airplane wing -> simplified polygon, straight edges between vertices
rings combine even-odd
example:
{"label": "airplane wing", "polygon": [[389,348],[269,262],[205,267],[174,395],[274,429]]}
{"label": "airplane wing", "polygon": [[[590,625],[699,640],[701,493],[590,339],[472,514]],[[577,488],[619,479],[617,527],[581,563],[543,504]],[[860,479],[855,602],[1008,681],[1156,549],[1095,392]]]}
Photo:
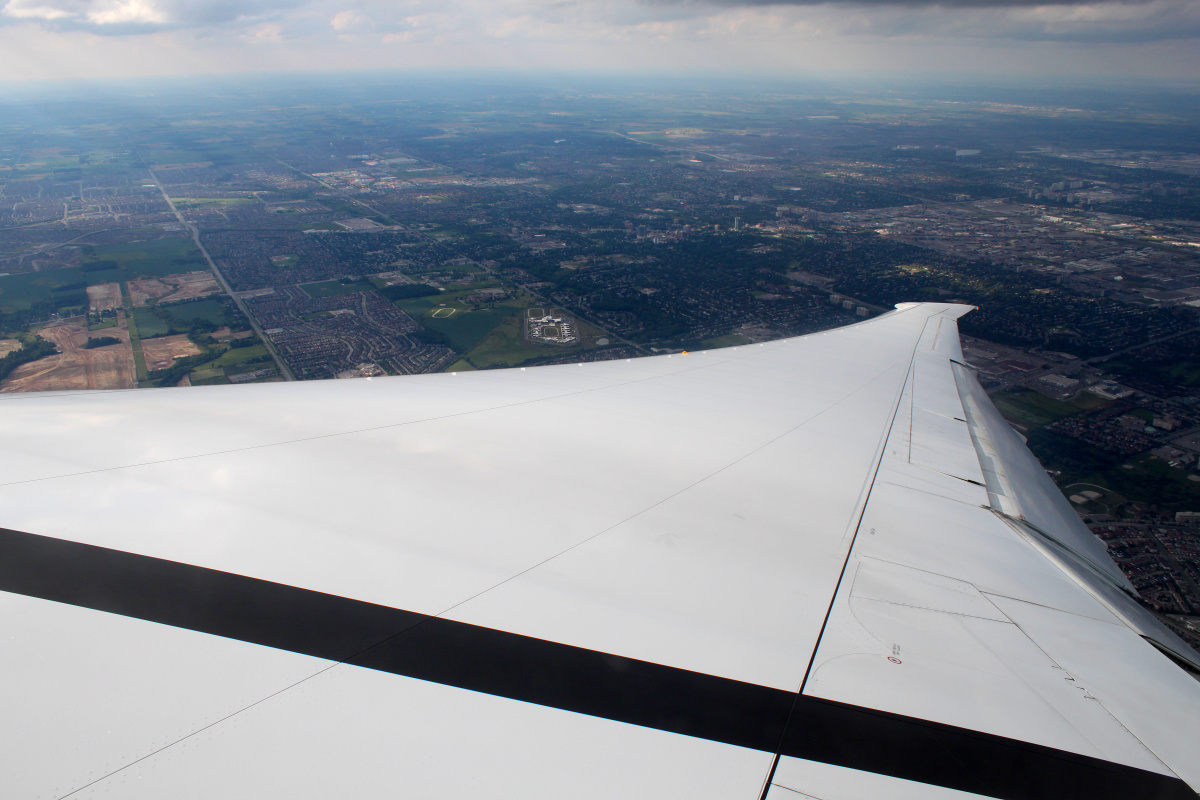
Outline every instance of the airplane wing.
{"label": "airplane wing", "polygon": [[1196,656],[1129,597],[1131,588],[964,366],[955,321],[969,306],[909,303],[882,317],[826,333],[719,350],[590,364],[362,380],[118,392],[6,395],[0,401],[0,635],[4,655],[0,697],[0,794],[7,798],[652,797],[850,800],[860,798],[1195,798],[1200,784],[1200,686]]}

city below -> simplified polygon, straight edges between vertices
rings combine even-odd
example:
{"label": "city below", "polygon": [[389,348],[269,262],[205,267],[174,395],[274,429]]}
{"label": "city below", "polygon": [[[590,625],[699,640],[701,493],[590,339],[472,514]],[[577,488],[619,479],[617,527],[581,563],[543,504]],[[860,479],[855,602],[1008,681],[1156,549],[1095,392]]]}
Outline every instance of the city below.
{"label": "city below", "polygon": [[936,90],[821,95],[793,90],[575,93],[524,88],[355,84],[332,88],[256,87],[221,96],[180,94],[0,101],[0,392],[123,389],[363,377],[605,360],[737,345],[820,331],[867,319],[908,301],[960,302],[979,307],[960,321],[966,357],[1001,410],[1142,594],[1192,645],[1200,647],[1200,158],[1196,105],[1183,96],[1011,92],[969,101],[943,99]]}

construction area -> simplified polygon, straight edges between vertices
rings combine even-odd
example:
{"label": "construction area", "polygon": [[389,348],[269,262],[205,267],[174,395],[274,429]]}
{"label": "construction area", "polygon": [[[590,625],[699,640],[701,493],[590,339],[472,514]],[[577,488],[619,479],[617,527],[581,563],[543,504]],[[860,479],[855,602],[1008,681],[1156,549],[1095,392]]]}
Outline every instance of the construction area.
{"label": "construction area", "polygon": [[118,338],[120,343],[91,349],[85,348],[89,335],[86,322],[83,317],[42,327],[37,334],[58,348],[59,353],[17,367],[0,388],[0,392],[24,392],[89,389],[128,389],[137,387],[135,366],[127,331],[123,321],[116,326],[107,328],[92,335]]}
{"label": "construction area", "polygon": [[221,292],[220,288],[211,272],[205,271],[194,271],[157,278],[143,278],[129,281],[127,285],[133,307],[144,306],[157,302],[171,302],[202,297]]}
{"label": "construction area", "polygon": [[201,354],[200,348],[188,338],[187,334],[180,334],[139,340],[147,370],[151,371],[169,368],[177,358]]}

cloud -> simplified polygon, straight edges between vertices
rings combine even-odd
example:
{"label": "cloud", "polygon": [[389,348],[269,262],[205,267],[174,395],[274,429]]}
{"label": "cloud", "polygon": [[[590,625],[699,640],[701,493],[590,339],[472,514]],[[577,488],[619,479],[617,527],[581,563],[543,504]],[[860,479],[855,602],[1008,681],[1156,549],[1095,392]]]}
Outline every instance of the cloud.
{"label": "cloud", "polygon": [[337,31],[345,31],[358,26],[363,22],[363,17],[354,10],[346,9],[339,12],[332,17],[330,21],[330,27]]}
{"label": "cloud", "polygon": [[126,0],[122,2],[116,2],[90,10],[87,14],[88,21],[98,25],[129,24],[158,25],[165,23],[166,18],[163,12],[153,4],[144,0]]}
{"label": "cloud", "polygon": [[74,17],[75,13],[58,6],[43,3],[38,0],[10,0],[0,12],[4,16],[20,20],[45,20],[50,21]]}
{"label": "cloud", "polygon": [[1175,0],[1152,0],[1137,4],[1107,3],[1016,9],[1006,17],[1007,29],[1002,32],[1008,38],[1034,41],[1063,42],[1128,43],[1200,38],[1200,3]]}
{"label": "cloud", "polygon": [[283,30],[281,25],[277,23],[266,23],[249,28],[241,37],[243,41],[252,44],[277,44],[284,41]]}
{"label": "cloud", "polygon": [[158,0],[8,0],[0,9],[0,21],[39,21],[52,30],[88,30],[99,33],[132,34],[177,28],[193,28],[234,24],[251,24],[302,5],[304,0]]}
{"label": "cloud", "polygon": [[0,23],[36,23],[50,30],[129,35],[176,29],[219,32],[231,30],[247,41],[374,35],[392,42],[423,39],[466,42],[487,39],[569,42],[631,39],[692,41],[751,36],[794,36],[817,30],[848,36],[1003,39],[1072,42],[1140,42],[1200,37],[1200,2],[1193,0],[840,0],[442,0],[110,0],[0,0]]}

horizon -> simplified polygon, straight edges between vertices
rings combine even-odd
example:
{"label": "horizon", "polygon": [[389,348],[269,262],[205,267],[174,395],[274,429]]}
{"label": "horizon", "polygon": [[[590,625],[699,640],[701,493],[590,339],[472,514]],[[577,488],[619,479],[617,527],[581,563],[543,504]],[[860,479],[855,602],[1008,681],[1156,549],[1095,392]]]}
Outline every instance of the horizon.
{"label": "horizon", "polygon": [[1196,86],[1200,75],[1200,4],[1190,0],[1137,0],[1091,3],[1068,0],[977,0],[841,2],[760,2],[756,0],[617,0],[601,3],[565,3],[517,0],[489,3],[460,0],[447,4],[270,0],[236,6],[216,0],[9,0],[0,4],[0,83],[125,80],[151,78],[382,71],[418,74],[444,71],[509,75],[730,76],[743,80],[803,79],[1046,82],[1058,84],[1122,82]]}
{"label": "horizon", "polygon": [[234,97],[245,94],[353,89],[356,93],[384,89],[414,96],[447,90],[469,96],[499,94],[651,96],[657,94],[740,95],[750,99],[777,95],[788,98],[881,97],[951,103],[1055,105],[1083,110],[1107,109],[1113,104],[1153,105],[1182,101],[1190,111],[1191,99],[1200,96],[1200,72],[1193,81],[1132,76],[1117,79],[1101,76],[1044,77],[1012,75],[848,72],[836,75],[695,72],[684,74],[664,71],[635,74],[618,72],[540,71],[469,69],[316,69],[96,77],[0,79],[0,103],[166,99],[169,95],[188,102],[203,94]]}

